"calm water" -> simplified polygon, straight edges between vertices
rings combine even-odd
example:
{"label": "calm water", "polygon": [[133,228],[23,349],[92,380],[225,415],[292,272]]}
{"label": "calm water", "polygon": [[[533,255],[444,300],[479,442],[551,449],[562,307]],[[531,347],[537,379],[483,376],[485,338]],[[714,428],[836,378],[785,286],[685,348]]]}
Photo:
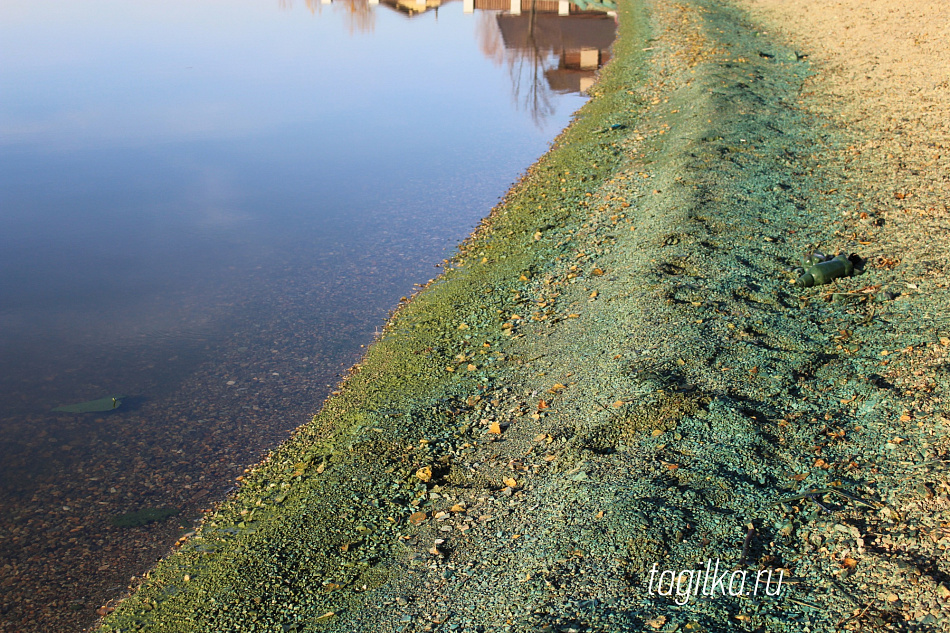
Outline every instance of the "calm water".
{"label": "calm water", "polygon": [[[562,2],[499,1],[340,3],[221,0],[4,0],[0,5],[0,567],[2,631],[74,630],[93,621],[97,608],[123,591],[131,575],[142,573],[245,468],[317,410],[340,371],[353,362],[399,298],[438,273],[436,267],[568,122],[613,38],[613,17],[580,13]],[[176,518],[138,528],[116,528],[109,521],[118,515],[154,506],[178,509]],[[54,406],[124,395],[114,411],[80,414],[53,412]]]}

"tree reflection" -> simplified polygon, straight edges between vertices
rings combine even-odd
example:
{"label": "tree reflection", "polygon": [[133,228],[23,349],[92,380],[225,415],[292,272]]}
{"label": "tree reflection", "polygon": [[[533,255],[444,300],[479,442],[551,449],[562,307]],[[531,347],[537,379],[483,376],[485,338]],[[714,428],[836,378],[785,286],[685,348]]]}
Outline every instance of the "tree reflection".
{"label": "tree reflection", "polygon": [[[375,13],[368,0],[336,0],[332,3],[325,3],[320,0],[304,0],[305,7],[313,14],[319,14],[327,4],[335,11],[345,11],[345,20],[350,34],[358,33],[370,33],[374,31],[375,25]],[[279,7],[284,10],[291,10],[294,5],[294,0],[278,0]]]}
{"label": "tree reflection", "polygon": [[512,96],[517,106],[529,112],[535,124],[540,127],[546,118],[554,112],[552,92],[545,76],[545,64],[548,60],[548,56],[539,44],[536,35],[536,12],[533,2],[529,14],[521,18],[527,20],[527,28],[516,42],[508,42],[506,46],[499,23],[500,14],[486,11],[479,13],[476,31],[480,48],[484,55],[497,65],[506,65],[512,84]]}

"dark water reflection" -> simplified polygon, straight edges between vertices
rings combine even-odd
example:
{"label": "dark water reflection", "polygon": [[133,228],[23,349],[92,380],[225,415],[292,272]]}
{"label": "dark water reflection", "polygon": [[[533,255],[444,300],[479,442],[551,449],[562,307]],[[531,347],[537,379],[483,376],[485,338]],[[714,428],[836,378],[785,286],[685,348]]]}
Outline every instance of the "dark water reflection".
{"label": "dark water reflection", "polygon": [[[94,621],[97,609],[155,561],[211,502],[222,497],[242,470],[315,412],[342,370],[353,362],[400,297],[439,272],[435,268],[567,123],[597,65],[606,60],[614,19],[559,2],[396,2],[282,2],[6,0],[0,7],[0,583],[0,631],[74,631]],[[151,507],[175,507],[176,518],[133,529],[112,526],[114,516]],[[126,396],[118,410],[80,415],[52,412],[53,407],[115,395]]]}

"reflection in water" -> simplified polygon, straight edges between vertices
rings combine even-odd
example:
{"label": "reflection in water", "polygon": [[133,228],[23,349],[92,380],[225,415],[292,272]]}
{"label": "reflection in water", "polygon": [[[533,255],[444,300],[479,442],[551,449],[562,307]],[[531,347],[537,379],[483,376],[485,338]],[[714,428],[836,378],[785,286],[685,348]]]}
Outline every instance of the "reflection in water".
{"label": "reflection in water", "polygon": [[[375,14],[371,5],[377,5],[379,0],[339,0],[335,2],[328,0],[304,0],[305,7],[313,14],[321,13],[323,7],[328,5],[344,12],[349,33],[372,33],[375,27]],[[278,0],[280,8],[286,10],[293,10],[294,0]]]}
{"label": "reflection in water", "polygon": [[[609,50],[615,36],[616,5],[613,0],[599,2],[582,0],[463,0],[463,12],[467,14],[477,13],[476,34],[482,54],[499,66],[507,66],[512,86],[512,96],[518,107],[529,113],[537,126],[553,113],[553,93],[584,93],[593,84],[596,72],[609,58]],[[381,5],[411,18],[432,12],[437,16],[440,7],[455,0],[319,0],[304,0],[311,12],[319,12],[324,4],[345,10],[350,32],[372,32],[374,25],[374,5]],[[291,8],[293,0],[279,0],[282,7]]]}
{"label": "reflection in water", "polygon": [[478,39],[483,53],[496,63],[507,65],[513,88],[513,97],[519,107],[528,110],[537,125],[550,114],[552,107],[552,93],[583,93],[593,84],[596,72],[609,58],[609,49],[615,36],[615,13],[598,10],[610,7],[606,4],[581,2],[584,7],[595,6],[590,9],[562,0],[465,0],[467,10],[502,10],[496,13],[481,13],[478,25]]}

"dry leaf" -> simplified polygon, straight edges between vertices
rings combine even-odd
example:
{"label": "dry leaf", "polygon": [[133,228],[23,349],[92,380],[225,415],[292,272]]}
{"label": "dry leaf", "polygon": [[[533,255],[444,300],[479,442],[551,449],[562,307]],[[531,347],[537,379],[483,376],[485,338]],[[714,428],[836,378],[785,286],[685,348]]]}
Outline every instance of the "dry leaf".
{"label": "dry leaf", "polygon": [[549,390],[550,393],[552,393],[556,394],[565,389],[567,388],[562,384],[558,383],[554,384]]}
{"label": "dry leaf", "polygon": [[503,479],[503,480],[506,486],[513,488],[517,488],[517,481],[513,478],[507,477]]}
{"label": "dry leaf", "polygon": [[461,503],[455,505],[450,508],[450,511],[456,513],[462,513],[466,511],[466,509],[465,504]]}
{"label": "dry leaf", "polygon": [[602,269],[598,267],[599,268],[594,268],[591,274],[595,276],[601,276],[605,274],[603,270]]}
{"label": "dry leaf", "polygon": [[491,434],[499,435],[503,432],[501,426],[498,422],[494,422],[490,425],[488,433]]}
{"label": "dry leaf", "polygon": [[426,466],[417,470],[415,474],[418,479],[423,482],[427,483],[432,479],[433,473],[431,467]]}
{"label": "dry leaf", "polygon": [[841,563],[842,567],[849,569],[853,569],[857,566],[857,561],[851,557],[847,557]]}
{"label": "dry leaf", "polygon": [[416,512],[410,515],[409,522],[415,525],[418,525],[425,521],[427,517],[426,512]]}
{"label": "dry leaf", "polygon": [[623,400],[617,400],[619,401],[615,401],[612,405],[613,408],[619,408],[623,406],[625,404]]}
{"label": "dry leaf", "polygon": [[661,615],[656,618],[646,621],[646,624],[651,627],[658,630],[666,623],[667,619],[665,616]]}

